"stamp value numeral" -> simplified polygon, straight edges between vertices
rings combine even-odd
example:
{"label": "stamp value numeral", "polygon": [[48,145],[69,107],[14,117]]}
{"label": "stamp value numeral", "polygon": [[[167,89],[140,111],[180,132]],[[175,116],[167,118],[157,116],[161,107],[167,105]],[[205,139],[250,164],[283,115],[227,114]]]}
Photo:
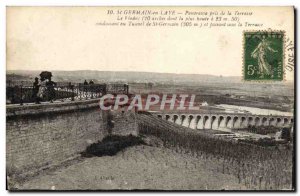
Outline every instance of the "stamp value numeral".
{"label": "stamp value numeral", "polygon": [[254,74],[257,70],[255,66],[253,65],[248,65],[248,69],[247,74],[253,76],[251,75],[255,75]]}
{"label": "stamp value numeral", "polygon": [[251,31],[249,32],[244,32],[244,80],[249,81],[282,81],[284,77],[283,66],[282,62],[284,62],[284,31]]}

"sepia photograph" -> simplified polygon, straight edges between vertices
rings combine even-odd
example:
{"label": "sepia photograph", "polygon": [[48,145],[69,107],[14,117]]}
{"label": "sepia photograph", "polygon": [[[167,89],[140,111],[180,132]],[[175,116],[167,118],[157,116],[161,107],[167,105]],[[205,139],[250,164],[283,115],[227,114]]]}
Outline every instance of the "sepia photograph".
{"label": "sepia photograph", "polygon": [[295,115],[295,7],[291,6],[6,6],[6,13],[6,161],[6,190],[15,191],[283,191],[296,192]]}

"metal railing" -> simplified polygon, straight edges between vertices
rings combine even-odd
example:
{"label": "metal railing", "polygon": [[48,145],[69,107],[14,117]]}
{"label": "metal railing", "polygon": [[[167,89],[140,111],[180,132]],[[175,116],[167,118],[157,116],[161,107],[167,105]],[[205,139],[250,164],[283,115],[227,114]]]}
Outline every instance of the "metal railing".
{"label": "metal railing", "polygon": [[66,101],[83,100],[99,98],[108,93],[115,94],[128,94],[128,85],[124,84],[90,84],[86,85],[82,84],[73,84],[69,83],[67,86],[65,83],[63,85],[58,83],[54,86],[42,86],[36,87],[32,84],[31,86],[26,83],[26,84],[18,82],[17,85],[10,83],[6,88],[6,104],[19,104],[23,105],[23,103],[37,103],[51,101],[49,102],[58,101]]}

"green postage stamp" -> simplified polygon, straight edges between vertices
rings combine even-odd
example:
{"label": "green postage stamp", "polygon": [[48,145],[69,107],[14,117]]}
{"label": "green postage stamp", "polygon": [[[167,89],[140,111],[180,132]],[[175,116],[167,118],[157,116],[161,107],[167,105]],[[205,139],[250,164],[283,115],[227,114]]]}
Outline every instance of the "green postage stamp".
{"label": "green postage stamp", "polygon": [[244,51],[243,73],[245,81],[282,81],[284,78],[284,31],[245,31],[243,37],[244,35],[244,43],[243,47]]}

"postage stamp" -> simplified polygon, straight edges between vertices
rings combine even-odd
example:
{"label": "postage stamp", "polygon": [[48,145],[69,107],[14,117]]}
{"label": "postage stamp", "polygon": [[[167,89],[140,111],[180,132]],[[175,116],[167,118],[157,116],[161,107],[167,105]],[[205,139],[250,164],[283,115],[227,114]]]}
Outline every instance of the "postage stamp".
{"label": "postage stamp", "polygon": [[282,81],[284,78],[284,31],[244,31],[244,43],[243,48],[244,52],[243,73],[245,81]]}

